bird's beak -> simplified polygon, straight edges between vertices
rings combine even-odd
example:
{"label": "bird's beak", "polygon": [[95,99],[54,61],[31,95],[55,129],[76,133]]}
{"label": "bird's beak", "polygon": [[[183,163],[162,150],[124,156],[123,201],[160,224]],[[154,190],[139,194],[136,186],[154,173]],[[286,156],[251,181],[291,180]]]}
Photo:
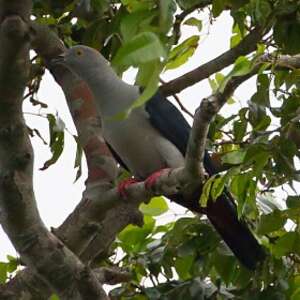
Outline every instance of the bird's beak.
{"label": "bird's beak", "polygon": [[63,64],[65,62],[66,54],[64,53],[62,53],[58,55],[54,58],[50,60],[50,65],[54,66],[59,64]]}

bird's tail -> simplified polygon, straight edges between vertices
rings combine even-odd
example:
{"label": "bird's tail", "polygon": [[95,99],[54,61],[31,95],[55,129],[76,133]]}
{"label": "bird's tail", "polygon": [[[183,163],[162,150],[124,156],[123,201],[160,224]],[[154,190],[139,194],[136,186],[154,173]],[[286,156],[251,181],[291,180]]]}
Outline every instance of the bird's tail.
{"label": "bird's tail", "polygon": [[238,259],[244,266],[251,270],[254,270],[258,262],[264,261],[265,253],[262,247],[258,242],[244,221],[238,218],[236,208],[231,199],[231,196],[225,191],[215,202],[211,201],[208,201],[207,206],[207,216],[210,221],[222,238]]}
{"label": "bird's tail", "polygon": [[[241,219],[238,218],[237,209],[233,199],[229,192],[225,190],[216,201],[208,201],[206,211],[206,215],[217,231],[241,263],[249,269],[254,270],[257,263],[264,260],[265,256],[265,252],[252,233],[245,222]],[[204,157],[204,163],[205,169],[210,176],[219,173],[212,159],[206,150]]]}
{"label": "bird's tail", "polygon": [[236,207],[228,192],[225,191],[216,201],[209,200],[204,211],[199,204],[199,192],[197,197],[193,197],[192,202],[189,198],[189,202],[182,194],[178,194],[168,197],[173,201],[182,205],[195,212],[201,213],[205,212],[209,220],[221,237],[241,263],[250,270],[255,270],[257,263],[263,261],[265,257],[265,253],[262,247],[258,242],[244,221],[238,218]]}

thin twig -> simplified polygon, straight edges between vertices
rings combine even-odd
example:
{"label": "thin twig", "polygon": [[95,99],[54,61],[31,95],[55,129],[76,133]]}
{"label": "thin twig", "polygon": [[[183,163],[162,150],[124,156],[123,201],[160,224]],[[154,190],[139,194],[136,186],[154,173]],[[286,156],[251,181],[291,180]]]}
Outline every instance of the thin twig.
{"label": "thin twig", "polygon": [[171,96],[176,100],[176,101],[180,107],[180,109],[190,116],[192,118],[194,118],[194,115],[186,108],[185,107],[182,103],[179,98],[175,93],[174,95]]}
{"label": "thin twig", "polygon": [[[174,94],[170,95],[173,97],[179,106],[181,110],[187,114],[192,118],[194,118],[194,114],[191,113],[182,103],[178,96],[179,95]],[[162,84],[163,84],[167,83],[162,79],[161,78],[159,79]]]}
{"label": "thin twig", "polygon": [[180,27],[182,22],[187,16],[193,12],[198,9],[202,9],[212,3],[212,1],[210,0],[206,0],[199,3],[197,4],[188,9],[183,11],[175,16],[175,20],[173,28],[174,44],[175,45],[177,44],[181,36],[181,34]]}

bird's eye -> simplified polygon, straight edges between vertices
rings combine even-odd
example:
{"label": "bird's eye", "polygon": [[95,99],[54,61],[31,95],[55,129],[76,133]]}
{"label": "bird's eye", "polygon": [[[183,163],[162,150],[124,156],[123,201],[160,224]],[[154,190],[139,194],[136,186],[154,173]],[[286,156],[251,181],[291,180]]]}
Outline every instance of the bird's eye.
{"label": "bird's eye", "polygon": [[83,51],[81,49],[77,49],[76,51],[76,55],[81,56],[83,55]]}

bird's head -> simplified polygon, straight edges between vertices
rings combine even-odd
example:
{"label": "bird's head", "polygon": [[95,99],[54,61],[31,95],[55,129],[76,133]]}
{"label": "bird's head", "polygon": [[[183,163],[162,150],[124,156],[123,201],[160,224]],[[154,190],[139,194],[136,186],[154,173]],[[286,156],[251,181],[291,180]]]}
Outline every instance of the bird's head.
{"label": "bird's head", "polygon": [[108,63],[106,59],[96,50],[87,46],[81,45],[76,46],[72,47],[66,51],[55,58],[51,60],[51,64],[56,65],[62,65],[70,69],[79,75],[84,77],[89,74],[91,74],[91,70],[97,69],[98,70],[104,70],[108,68]]}

